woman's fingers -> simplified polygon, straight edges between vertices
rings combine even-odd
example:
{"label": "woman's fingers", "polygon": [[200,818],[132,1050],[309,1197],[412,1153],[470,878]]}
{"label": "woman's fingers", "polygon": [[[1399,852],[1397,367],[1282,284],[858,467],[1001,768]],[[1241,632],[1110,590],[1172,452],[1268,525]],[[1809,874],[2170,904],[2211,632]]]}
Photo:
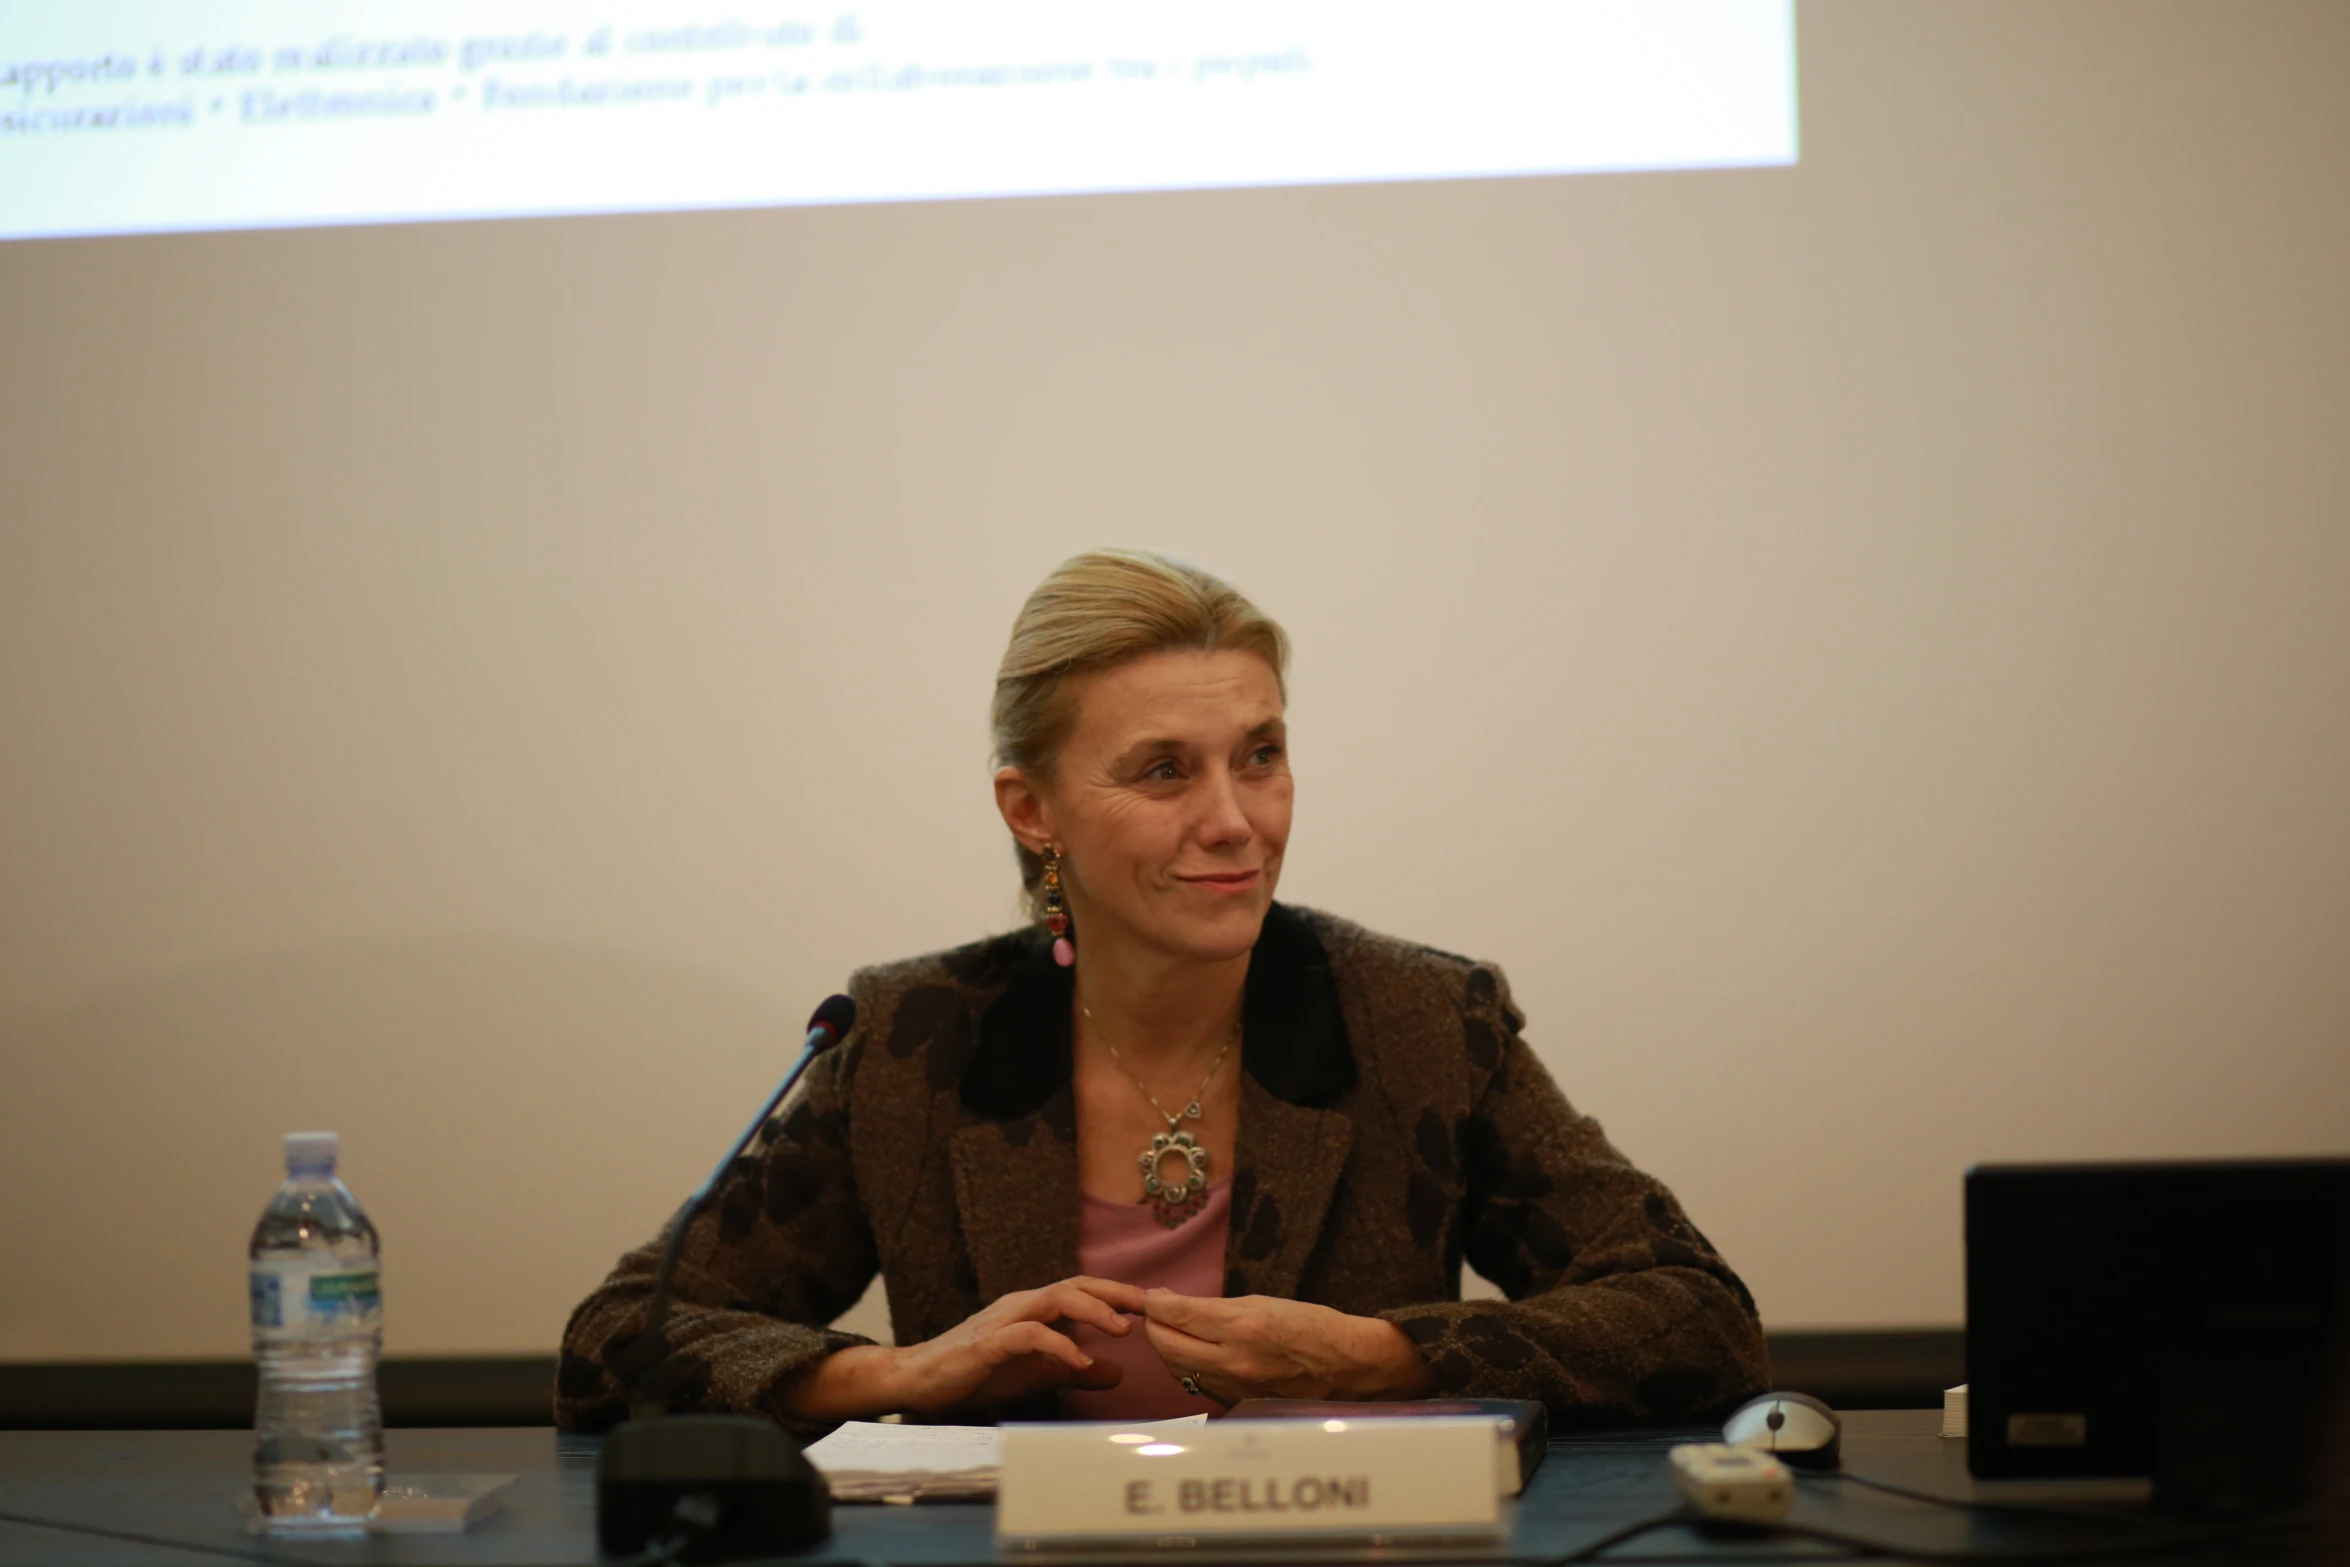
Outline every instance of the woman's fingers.
{"label": "woman's fingers", "polygon": [[1076,1276],[1062,1282],[1103,1302],[1117,1312],[1139,1316],[1146,1315],[1146,1291],[1137,1286],[1119,1281],[1085,1276]]}
{"label": "woman's fingers", "polygon": [[1071,1386],[1095,1391],[1118,1385],[1123,1370],[1114,1362],[1089,1357],[1066,1336],[1039,1322],[1013,1323],[988,1336],[981,1347],[990,1366],[967,1392],[984,1404],[999,1404],[1048,1390]]}
{"label": "woman's fingers", "polygon": [[1097,1281],[1070,1278],[1036,1292],[1044,1309],[1039,1312],[1039,1320],[1066,1320],[1083,1323],[1122,1338],[1131,1330],[1119,1307],[1086,1286]]}
{"label": "woman's fingers", "polygon": [[1195,1338],[1219,1343],[1233,1335],[1234,1303],[1224,1299],[1187,1296],[1161,1287],[1144,1292],[1144,1311],[1150,1321],[1178,1329]]}
{"label": "woman's fingers", "polygon": [[1117,1386],[1124,1374],[1117,1362],[1090,1357],[1065,1328],[1081,1323],[1123,1338],[1134,1328],[1117,1303],[1130,1303],[1139,1316],[1142,1292],[1112,1281],[1078,1277],[1034,1290],[1003,1296],[949,1332],[925,1343],[892,1352],[901,1407],[932,1413],[957,1408],[989,1408],[1050,1389],[1073,1386],[1093,1390]]}
{"label": "woman's fingers", "polygon": [[1151,1345],[1170,1373],[1180,1379],[1190,1376],[1199,1390],[1227,1405],[1249,1394],[1241,1389],[1245,1380],[1235,1375],[1230,1349],[1224,1345],[1202,1339],[1154,1319],[1144,1324]]}
{"label": "woman's fingers", "polygon": [[1152,1318],[1144,1323],[1145,1331],[1153,1349],[1168,1366],[1179,1374],[1188,1370],[1195,1370],[1220,1357],[1221,1346],[1199,1338]]}
{"label": "woman's fingers", "polygon": [[955,1332],[911,1351],[925,1368],[923,1408],[988,1407],[1054,1388],[1115,1386],[1122,1376],[1116,1362],[1089,1357],[1064,1328],[1080,1322],[1120,1336],[1132,1330],[1122,1310],[1138,1307],[1148,1342],[1169,1371],[1225,1405],[1253,1397],[1350,1397],[1421,1396],[1434,1384],[1402,1330],[1376,1319],[1347,1317],[1326,1307],[1258,1296],[1228,1299],[1190,1296],[1158,1288],[1145,1292],[1111,1281],[1078,1276],[1034,1291],[1004,1297]]}
{"label": "woman's fingers", "polygon": [[1130,1324],[1119,1314],[1123,1308],[1141,1314],[1140,1291],[1131,1291],[1136,1303],[1130,1308],[1121,1307],[1110,1298],[1109,1291],[1129,1291],[1132,1287],[1084,1278],[1071,1278],[1034,1290],[1002,1297],[969,1323],[981,1333],[1012,1321],[1081,1322],[1122,1338],[1130,1331]]}
{"label": "woman's fingers", "polygon": [[[1330,1398],[1348,1396],[1340,1389],[1365,1383],[1362,1327],[1383,1331],[1401,1341],[1401,1332],[1388,1325],[1344,1316],[1325,1307],[1264,1297],[1204,1299],[1153,1289],[1146,1329],[1151,1344],[1176,1376],[1190,1375],[1209,1395],[1227,1403],[1254,1397]],[[1416,1380],[1381,1375],[1368,1378],[1375,1392],[1423,1386],[1428,1381],[1422,1367]]]}

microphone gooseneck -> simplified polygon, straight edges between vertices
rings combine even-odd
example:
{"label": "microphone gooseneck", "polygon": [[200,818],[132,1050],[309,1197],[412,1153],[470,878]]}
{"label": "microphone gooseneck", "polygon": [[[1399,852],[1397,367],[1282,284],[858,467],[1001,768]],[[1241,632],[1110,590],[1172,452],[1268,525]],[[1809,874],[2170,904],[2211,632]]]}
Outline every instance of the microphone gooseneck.
{"label": "microphone gooseneck", "polygon": [[668,1358],[663,1338],[670,1306],[674,1278],[687,1230],[717,1192],[738,1161],[775,1115],[814,1059],[840,1041],[854,1026],[856,1007],[851,997],[836,993],[822,1002],[811,1016],[801,1052],[776,1091],[727,1154],[677,1212],[669,1228],[657,1273],[643,1340],[649,1358],[643,1380],[652,1384],[638,1404],[644,1417],[657,1417],[663,1413],[667,1391],[660,1373]]}
{"label": "microphone gooseneck", "polygon": [[848,996],[834,995],[811,1017],[801,1053],[770,1100],[725,1157],[675,1215],[665,1240],[644,1332],[626,1358],[644,1367],[636,1375],[614,1368],[631,1386],[634,1415],[607,1432],[596,1461],[598,1547],[605,1557],[708,1561],[771,1556],[807,1548],[831,1534],[830,1496],[825,1482],[790,1435],[764,1416],[700,1413],[668,1416],[662,1406],[673,1389],[665,1333],[675,1273],[687,1231],[782,1105],[815,1057],[848,1035],[856,1012]]}

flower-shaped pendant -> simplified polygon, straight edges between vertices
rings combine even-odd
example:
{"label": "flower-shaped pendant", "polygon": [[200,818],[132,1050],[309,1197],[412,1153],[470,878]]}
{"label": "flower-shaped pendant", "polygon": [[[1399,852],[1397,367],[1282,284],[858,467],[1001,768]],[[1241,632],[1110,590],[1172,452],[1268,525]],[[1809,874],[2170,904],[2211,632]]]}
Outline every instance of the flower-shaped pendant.
{"label": "flower-shaped pendant", "polygon": [[[1170,1130],[1156,1135],[1137,1161],[1144,1179],[1145,1200],[1155,1204],[1159,1221],[1171,1230],[1204,1208],[1210,1156],[1189,1131],[1179,1130],[1170,1122]],[[1168,1157],[1180,1157],[1186,1165],[1183,1173],[1170,1181],[1161,1174]]]}

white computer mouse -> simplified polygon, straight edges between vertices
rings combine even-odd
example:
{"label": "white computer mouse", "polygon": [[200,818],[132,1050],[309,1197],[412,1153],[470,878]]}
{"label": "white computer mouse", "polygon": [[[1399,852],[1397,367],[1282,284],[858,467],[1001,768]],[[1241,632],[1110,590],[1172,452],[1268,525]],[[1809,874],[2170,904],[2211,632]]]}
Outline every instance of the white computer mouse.
{"label": "white computer mouse", "polygon": [[1806,1394],[1773,1392],[1759,1396],[1739,1408],[1724,1425],[1724,1440],[1732,1445],[1766,1451],[1790,1466],[1813,1469],[1835,1469],[1839,1464],[1841,1421],[1832,1409],[1823,1402]]}

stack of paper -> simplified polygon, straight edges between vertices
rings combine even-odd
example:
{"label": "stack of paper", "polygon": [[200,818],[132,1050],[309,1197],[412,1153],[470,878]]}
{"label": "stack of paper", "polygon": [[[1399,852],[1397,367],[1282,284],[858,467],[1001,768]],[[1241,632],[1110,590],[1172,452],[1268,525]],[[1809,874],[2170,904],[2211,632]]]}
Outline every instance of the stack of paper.
{"label": "stack of paper", "polygon": [[1969,1403],[1968,1384],[1961,1384],[1945,1391],[1941,1436],[1945,1438],[1966,1438],[1969,1433]]}
{"label": "stack of paper", "polygon": [[805,1454],[824,1476],[834,1500],[845,1502],[985,1498],[995,1494],[1000,1462],[1000,1444],[995,1427],[847,1422],[807,1449]]}
{"label": "stack of paper", "polygon": [[[807,1457],[825,1477],[835,1501],[904,1503],[925,1500],[988,1499],[996,1494],[1001,1454],[997,1427],[848,1422],[805,1450]],[[1203,1423],[1205,1414],[1167,1421],[1136,1423],[1136,1429]]]}

